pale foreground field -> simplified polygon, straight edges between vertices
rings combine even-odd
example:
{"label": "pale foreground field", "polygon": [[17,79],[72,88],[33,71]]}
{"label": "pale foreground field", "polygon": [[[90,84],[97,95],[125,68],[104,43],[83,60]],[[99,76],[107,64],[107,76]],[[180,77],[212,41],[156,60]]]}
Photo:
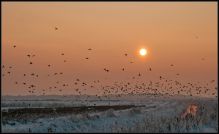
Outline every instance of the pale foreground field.
{"label": "pale foreground field", "polygon": [[[217,98],[200,98],[196,97],[174,96],[134,95],[130,96],[127,95],[118,97],[112,96],[108,97],[84,96],[22,96],[18,97],[6,96],[2,96],[2,132],[218,132],[218,102]],[[188,113],[184,118],[181,116],[192,103],[198,106],[194,115]]]}

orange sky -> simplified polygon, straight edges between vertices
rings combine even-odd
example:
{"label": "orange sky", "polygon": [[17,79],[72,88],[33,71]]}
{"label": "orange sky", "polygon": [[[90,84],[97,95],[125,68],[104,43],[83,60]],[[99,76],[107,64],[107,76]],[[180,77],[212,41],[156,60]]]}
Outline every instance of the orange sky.
{"label": "orange sky", "polygon": [[[21,82],[28,81],[40,85],[42,88],[47,87],[53,82],[58,80],[68,82],[73,82],[77,77],[87,82],[99,79],[103,81],[130,80],[132,76],[136,76],[139,72],[142,73],[141,81],[155,80],[161,75],[174,80],[176,73],[180,73],[180,80],[187,81],[204,81],[217,80],[217,2],[177,2],[173,3],[169,2],[120,2],[53,2],[2,2],[2,64],[7,67],[1,73],[6,74],[9,66],[13,66],[11,76],[5,76],[2,80],[2,91],[3,95],[10,94],[15,95],[19,95],[27,94],[26,89],[18,85],[14,85],[15,81]],[[140,57],[137,52],[142,47],[148,48],[148,55],[145,57]],[[55,72],[64,72],[63,77],[59,76],[49,79],[47,75]],[[29,74],[33,72],[38,73],[40,78],[23,77],[24,73]],[[36,56],[32,60],[28,59],[27,54],[35,54]],[[67,94],[73,93],[71,89],[67,89],[63,92]],[[108,68],[110,73],[104,72],[103,68]],[[153,72],[148,72],[149,67],[153,68]],[[49,63],[53,66],[50,68],[46,67]],[[34,65],[28,65],[31,60]],[[170,64],[174,64],[174,67],[170,68]],[[92,48],[92,51],[88,51],[87,48]],[[125,72],[121,71],[124,66]],[[18,46],[15,48],[11,47],[14,45]],[[84,59],[87,57],[91,58],[88,60]],[[135,62],[132,64],[128,63],[131,61]],[[87,92],[94,92],[93,89]],[[58,26],[58,30],[53,29]],[[123,55],[127,53],[127,58]],[[67,60],[66,64],[62,60]],[[64,51],[65,55],[61,56]],[[205,57],[205,60],[200,60]],[[51,91],[51,94],[56,92]]]}

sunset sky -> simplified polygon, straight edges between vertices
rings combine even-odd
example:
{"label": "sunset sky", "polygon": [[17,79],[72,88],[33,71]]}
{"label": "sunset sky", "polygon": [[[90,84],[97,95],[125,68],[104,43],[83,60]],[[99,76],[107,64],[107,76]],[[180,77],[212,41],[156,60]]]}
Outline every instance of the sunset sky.
{"label": "sunset sky", "polygon": [[[133,76],[137,76],[139,72],[143,75],[139,80],[143,81],[158,80],[160,75],[170,79],[175,79],[183,81],[199,82],[207,82],[213,80],[217,80],[217,39],[217,3],[215,2],[158,2],[58,2],[2,2],[2,63],[5,67],[2,71],[2,88],[3,95],[23,95],[28,94],[21,82],[27,82],[36,84],[40,89],[37,90],[45,89],[57,81],[68,83],[71,87],[65,88],[62,93],[69,94],[75,93],[71,89],[76,78],[88,83],[98,79],[103,83],[114,81],[131,81]],[[140,56],[138,52],[140,48],[146,48],[148,52],[146,56]],[[64,75],[53,76],[49,77],[46,75],[62,71]],[[30,73],[35,73],[39,74],[39,78],[31,78]],[[31,58],[26,57],[35,53],[36,56]],[[47,94],[56,94],[56,89]],[[87,93],[97,92],[94,88]],[[109,69],[108,73],[104,71],[104,68]],[[176,73],[180,74],[179,78],[176,78]],[[6,74],[10,69],[11,75]],[[23,73],[29,75],[24,78]],[[147,71],[151,67],[153,71]],[[59,30],[54,30],[56,26]],[[33,62],[32,66],[28,63]],[[13,84],[17,81],[18,85]],[[16,48],[12,47],[16,44]],[[47,66],[51,63],[51,67]],[[12,66],[11,70],[8,66]],[[121,70],[125,67],[125,71]],[[87,50],[92,47],[92,50]],[[89,56],[89,59],[84,59]]]}

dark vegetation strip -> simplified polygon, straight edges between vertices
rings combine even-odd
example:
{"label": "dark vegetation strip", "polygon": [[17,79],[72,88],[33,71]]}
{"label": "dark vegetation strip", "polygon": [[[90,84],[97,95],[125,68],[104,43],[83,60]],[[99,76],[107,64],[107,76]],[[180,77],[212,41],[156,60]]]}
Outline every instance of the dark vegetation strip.
{"label": "dark vegetation strip", "polygon": [[2,116],[5,117],[11,117],[11,118],[24,115],[33,114],[67,114],[72,113],[77,114],[86,112],[103,111],[110,109],[119,110],[128,109],[134,107],[141,107],[143,106],[127,105],[117,105],[113,106],[91,106],[73,107],[67,107],[49,108],[26,108],[14,109],[10,109],[7,111],[2,111]]}

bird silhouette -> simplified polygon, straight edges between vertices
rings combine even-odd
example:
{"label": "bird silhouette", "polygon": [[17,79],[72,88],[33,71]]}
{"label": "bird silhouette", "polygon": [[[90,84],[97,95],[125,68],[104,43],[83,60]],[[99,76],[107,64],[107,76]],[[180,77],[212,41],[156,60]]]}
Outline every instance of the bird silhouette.
{"label": "bird silhouette", "polygon": [[105,68],[104,67],[104,71],[109,72],[109,70]]}
{"label": "bird silhouette", "polygon": [[211,80],[211,83],[215,82],[215,80]]}
{"label": "bird silhouette", "polygon": [[53,28],[56,30],[58,30],[58,27]]}
{"label": "bird silhouette", "polygon": [[16,45],[13,45],[14,48],[16,48]]}
{"label": "bird silhouette", "polygon": [[90,47],[88,50],[92,50]]}

